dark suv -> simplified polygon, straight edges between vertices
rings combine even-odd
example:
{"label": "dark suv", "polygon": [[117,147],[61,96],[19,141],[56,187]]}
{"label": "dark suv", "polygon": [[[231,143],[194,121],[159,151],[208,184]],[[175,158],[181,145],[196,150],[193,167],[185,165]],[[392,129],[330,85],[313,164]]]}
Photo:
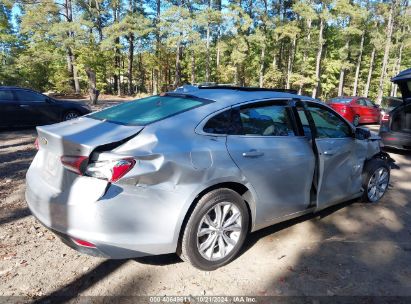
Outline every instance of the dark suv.
{"label": "dark suv", "polygon": [[28,89],[16,87],[10,87],[0,86],[0,126],[4,127],[21,126],[35,126],[49,124],[71,119],[85,114],[90,113],[90,108],[86,105],[76,102],[57,100],[35,91]]}
{"label": "dark suv", "polygon": [[411,149],[411,68],[401,72],[391,80],[398,85],[402,94],[403,103],[395,108],[390,112],[383,115],[381,119],[380,135],[385,146],[403,149]]}

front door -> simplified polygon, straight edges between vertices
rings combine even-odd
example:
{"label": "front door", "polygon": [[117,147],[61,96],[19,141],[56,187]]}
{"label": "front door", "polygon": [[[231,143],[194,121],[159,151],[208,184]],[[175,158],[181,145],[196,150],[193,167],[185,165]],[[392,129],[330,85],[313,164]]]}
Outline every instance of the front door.
{"label": "front door", "polygon": [[365,156],[365,152],[361,145],[358,145],[353,135],[353,130],[349,124],[330,109],[324,106],[313,103],[309,103],[307,108],[309,115],[301,108],[297,109],[303,125],[308,123],[309,119],[304,116],[311,115],[314,129],[315,147],[317,151],[318,159],[316,182],[317,192],[317,209],[320,210],[332,205],[350,198],[361,192],[362,183],[361,180],[361,173]]}
{"label": "front door", "polygon": [[315,164],[315,157],[310,145],[304,136],[296,136],[294,125],[290,118],[290,110],[285,102],[275,101],[271,102],[260,102],[249,104],[233,109],[234,116],[238,117],[237,121],[240,125],[236,134],[227,135],[227,147],[230,155],[247,180],[255,190],[258,197],[257,222],[269,222],[281,217],[305,210],[310,206],[310,194]]}

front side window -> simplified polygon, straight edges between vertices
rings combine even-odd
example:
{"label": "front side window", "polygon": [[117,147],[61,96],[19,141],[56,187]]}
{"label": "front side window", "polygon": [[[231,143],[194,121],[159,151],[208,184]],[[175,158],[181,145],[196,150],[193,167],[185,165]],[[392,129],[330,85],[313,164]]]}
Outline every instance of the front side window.
{"label": "front side window", "polygon": [[239,116],[242,128],[240,135],[275,136],[294,136],[294,133],[291,121],[289,117],[285,105],[263,105],[245,106],[238,109]]}
{"label": "front side window", "polygon": [[19,101],[30,102],[45,102],[46,98],[44,95],[29,91],[21,90],[15,90],[14,93]]}
{"label": "front side window", "polygon": [[316,127],[317,133],[317,138],[338,138],[351,137],[352,132],[351,128],[345,121],[330,110],[322,107],[309,106],[308,109],[314,121]]}
{"label": "front side window", "polygon": [[9,90],[0,90],[0,101],[13,101],[14,99],[12,92]]}
{"label": "front side window", "polygon": [[91,118],[124,125],[146,125],[189,110],[196,108],[211,102],[209,101],[181,96],[175,96],[167,95],[165,96],[154,96],[127,102],[87,115]]}
{"label": "front side window", "polygon": [[358,105],[365,106],[367,105],[365,101],[363,100],[365,99],[358,99],[356,102]]}

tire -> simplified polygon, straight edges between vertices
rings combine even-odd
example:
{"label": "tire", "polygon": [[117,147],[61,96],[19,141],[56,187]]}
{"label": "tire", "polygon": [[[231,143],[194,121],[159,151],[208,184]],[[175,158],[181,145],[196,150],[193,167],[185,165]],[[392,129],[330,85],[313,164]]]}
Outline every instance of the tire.
{"label": "tire", "polygon": [[356,128],[358,126],[360,121],[360,117],[359,115],[355,115],[353,119],[353,124]]}
{"label": "tire", "polygon": [[[387,191],[390,179],[390,168],[384,160],[378,159],[372,159],[366,163],[363,172],[363,186],[364,192],[362,198],[363,202],[375,203],[379,201],[384,195]],[[372,189],[373,185],[375,185],[375,194],[378,196],[373,196],[374,193]],[[380,180],[375,180],[379,176]],[[385,178],[382,177],[386,175],[383,174],[387,174]],[[383,179],[383,183],[381,180]]]}
{"label": "tire", "polygon": [[80,115],[77,111],[71,110],[69,111],[64,113],[63,117],[63,121],[65,121],[73,119],[79,117]]}
{"label": "tire", "polygon": [[[208,271],[214,270],[230,262],[237,254],[241,248],[246,238],[249,227],[249,213],[245,202],[241,196],[236,192],[230,189],[223,188],[214,190],[206,194],[199,200],[189,218],[185,227],[181,241],[181,246],[178,253],[182,259],[198,269]],[[220,228],[215,210],[220,208],[222,221],[219,222],[227,225],[228,229]],[[196,235],[202,226],[202,231],[213,231],[201,236]],[[213,226],[207,224],[206,215],[208,215]],[[238,218],[230,225],[228,225],[230,219]],[[200,251],[201,245],[205,250]],[[220,250],[220,244],[221,246],[224,250]],[[225,217],[222,216],[225,212]]]}

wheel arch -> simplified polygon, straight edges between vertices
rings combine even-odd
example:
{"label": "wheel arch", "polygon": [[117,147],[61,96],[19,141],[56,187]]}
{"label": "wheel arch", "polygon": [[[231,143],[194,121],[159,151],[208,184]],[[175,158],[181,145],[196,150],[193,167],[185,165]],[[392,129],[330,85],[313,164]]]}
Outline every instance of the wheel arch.
{"label": "wheel arch", "polygon": [[256,199],[254,191],[251,187],[235,181],[226,181],[222,182],[216,183],[205,188],[199,192],[191,202],[190,206],[185,214],[178,233],[177,246],[177,252],[180,250],[182,237],[187,223],[194,209],[198,202],[205,194],[217,189],[225,188],[230,189],[236,192],[243,197],[247,207],[249,215],[249,232],[253,231],[253,228],[255,224],[255,217],[256,209],[255,211],[256,203]]}

